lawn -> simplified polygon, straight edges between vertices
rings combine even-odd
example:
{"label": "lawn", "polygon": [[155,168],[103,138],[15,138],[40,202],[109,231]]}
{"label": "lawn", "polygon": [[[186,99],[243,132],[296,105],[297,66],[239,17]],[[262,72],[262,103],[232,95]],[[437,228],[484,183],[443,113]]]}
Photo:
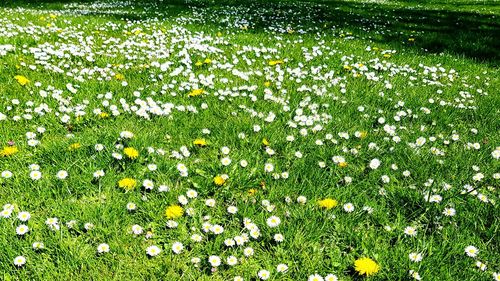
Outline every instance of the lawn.
{"label": "lawn", "polygon": [[388,0],[242,1],[230,0],[94,1],[8,0],[0,3],[0,250],[0,280],[306,280],[310,281],[361,280],[500,280],[500,69],[500,5],[494,1],[453,0],[403,1]]}

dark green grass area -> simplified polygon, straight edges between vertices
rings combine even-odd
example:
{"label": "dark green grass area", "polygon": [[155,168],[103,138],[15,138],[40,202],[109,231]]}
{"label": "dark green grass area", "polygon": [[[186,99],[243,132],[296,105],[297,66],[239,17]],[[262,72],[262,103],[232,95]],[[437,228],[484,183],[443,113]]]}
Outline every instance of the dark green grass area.
{"label": "dark green grass area", "polygon": [[[147,8],[154,7],[153,11],[141,15],[135,14],[125,15],[117,13],[119,19],[127,18],[132,20],[155,16],[175,15],[184,11],[191,6],[213,7],[214,11],[231,6],[249,7],[248,15],[257,14],[264,15],[254,28],[255,33],[267,25],[277,17],[293,21],[303,22],[305,26],[313,24],[323,23],[319,28],[348,30],[356,36],[378,43],[386,44],[395,48],[403,47],[417,50],[421,52],[440,53],[449,53],[460,57],[469,58],[495,66],[500,63],[500,1],[474,1],[470,0],[440,1],[433,0],[423,1],[396,1],[364,2],[349,0],[322,0],[300,1],[285,0],[263,1],[259,0],[247,1],[224,0],[220,1],[205,1],[193,3],[189,1],[173,0],[164,0],[158,1],[144,0],[133,2],[140,7]],[[74,1],[50,0],[8,0],[0,6],[45,9],[58,8]],[[301,9],[306,7],[302,4],[312,2],[319,5],[318,11],[312,19],[301,18]],[[92,3],[92,0],[78,0],[82,3]]]}

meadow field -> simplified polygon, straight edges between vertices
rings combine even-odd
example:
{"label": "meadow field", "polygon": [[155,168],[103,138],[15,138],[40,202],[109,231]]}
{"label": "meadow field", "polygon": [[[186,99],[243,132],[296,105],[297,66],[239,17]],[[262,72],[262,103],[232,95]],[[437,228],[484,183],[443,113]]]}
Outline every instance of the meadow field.
{"label": "meadow field", "polygon": [[369,280],[500,280],[500,5],[499,1],[449,0],[308,0],[170,0],[97,0],[5,0],[0,3],[0,280],[305,280],[310,281]]}

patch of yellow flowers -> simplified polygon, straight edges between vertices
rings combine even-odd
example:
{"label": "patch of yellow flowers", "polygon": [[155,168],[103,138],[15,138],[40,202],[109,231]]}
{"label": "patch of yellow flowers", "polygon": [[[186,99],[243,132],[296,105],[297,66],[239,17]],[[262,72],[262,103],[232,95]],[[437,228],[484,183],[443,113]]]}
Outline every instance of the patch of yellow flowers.
{"label": "patch of yellow flowers", "polygon": [[18,152],[18,148],[15,146],[6,146],[1,150],[0,151],[0,156],[4,157],[5,156],[10,156]]}
{"label": "patch of yellow flowers", "polygon": [[138,158],[139,154],[139,153],[135,148],[131,147],[126,147],[128,148],[124,148],[123,152],[128,158],[133,160]]}
{"label": "patch of yellow flowers", "polygon": [[318,201],[318,205],[322,208],[324,208],[328,210],[336,207],[338,204],[337,200],[329,198],[324,198],[326,199],[320,200]]}
{"label": "patch of yellow flowers", "polygon": [[165,216],[169,219],[175,219],[180,218],[183,214],[184,212],[183,208],[177,205],[172,205],[168,207],[167,207],[165,211]]}
{"label": "patch of yellow flowers", "polygon": [[137,184],[137,182],[135,179],[131,178],[124,178],[117,182],[119,187],[124,189],[127,191],[133,190]]}
{"label": "patch of yellow flowers", "polygon": [[225,181],[225,179],[221,176],[217,175],[219,176],[214,177],[213,182],[214,180],[215,185],[220,186],[224,185]]}

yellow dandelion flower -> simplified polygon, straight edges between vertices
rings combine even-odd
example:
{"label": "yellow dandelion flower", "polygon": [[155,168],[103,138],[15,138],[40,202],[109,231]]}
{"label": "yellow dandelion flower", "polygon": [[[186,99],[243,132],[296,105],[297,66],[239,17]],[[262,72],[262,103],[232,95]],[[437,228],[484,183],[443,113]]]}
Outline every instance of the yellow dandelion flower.
{"label": "yellow dandelion flower", "polygon": [[193,142],[193,144],[201,147],[205,147],[207,144],[206,140],[204,139],[195,139]]}
{"label": "yellow dandelion flower", "polygon": [[282,60],[271,60],[270,62],[269,60],[269,65],[271,66],[280,65],[278,64],[282,64],[285,62]]}
{"label": "yellow dandelion flower", "polygon": [[361,131],[360,134],[360,138],[363,139],[367,137],[368,133],[367,131]]}
{"label": "yellow dandelion flower", "polygon": [[124,178],[117,182],[119,187],[124,189],[127,191],[134,189],[137,184],[137,182],[135,179],[131,178]]}
{"label": "yellow dandelion flower", "polygon": [[68,148],[68,150],[76,150],[80,148],[81,148],[81,144],[79,143],[75,143],[71,144]]}
{"label": "yellow dandelion flower", "polygon": [[24,76],[21,75],[17,75],[14,77],[21,86],[24,86],[30,82],[30,80]]}
{"label": "yellow dandelion flower", "polygon": [[105,112],[103,112],[99,114],[99,117],[104,119],[105,118],[109,117],[109,114]]}
{"label": "yellow dandelion flower", "polygon": [[370,258],[366,257],[364,257],[356,260],[354,263],[355,270],[361,275],[371,276],[376,274],[380,269],[380,267],[375,261]]}
{"label": "yellow dandelion flower", "polygon": [[346,162],[341,162],[337,165],[342,168],[349,166],[348,165],[348,163]]}
{"label": "yellow dandelion flower", "polygon": [[211,64],[212,62],[213,61],[209,58],[206,58],[204,61],[205,64]]}
{"label": "yellow dandelion flower", "polygon": [[202,89],[195,89],[191,91],[188,95],[190,97],[194,97],[202,95],[204,92],[204,90]]}
{"label": "yellow dandelion flower", "polygon": [[343,69],[348,71],[352,70],[352,67],[348,65],[344,65],[343,68]]}
{"label": "yellow dandelion flower", "polygon": [[264,83],[265,88],[266,87],[270,87],[271,86],[271,82],[267,81],[265,82]]}
{"label": "yellow dandelion flower", "polygon": [[122,74],[118,74],[120,73],[116,74],[115,75],[115,79],[120,80],[124,80],[125,78],[126,77]]}
{"label": "yellow dandelion flower", "polygon": [[410,42],[414,42],[415,40],[415,38],[409,38],[408,41]]}
{"label": "yellow dandelion flower", "polygon": [[7,146],[0,150],[0,156],[10,156],[18,152],[18,148],[15,146]]}
{"label": "yellow dandelion flower", "polygon": [[195,64],[195,66],[202,66],[203,64],[203,62],[199,61],[198,60]]}
{"label": "yellow dandelion flower", "polygon": [[139,155],[139,153],[135,148],[131,147],[126,147],[128,148],[124,148],[123,152],[128,158],[133,160],[137,158]]}
{"label": "yellow dandelion flower", "polygon": [[270,144],[270,142],[265,138],[262,139],[262,144],[265,146],[269,146]]}
{"label": "yellow dandelion flower", "polygon": [[251,196],[255,195],[257,193],[257,189],[251,188],[253,189],[250,189],[248,190],[248,194]]}
{"label": "yellow dandelion flower", "polygon": [[168,207],[167,207],[165,211],[165,216],[169,219],[175,219],[179,218],[183,215],[184,211],[182,207],[177,205],[172,205]]}
{"label": "yellow dandelion flower", "polygon": [[383,57],[385,58],[389,58],[392,56],[389,54],[384,54]]}
{"label": "yellow dandelion flower", "polygon": [[222,177],[218,175],[219,176],[214,177],[213,182],[214,180],[214,182],[217,186],[221,186],[224,185],[225,181],[226,180]]}
{"label": "yellow dandelion flower", "polygon": [[338,204],[337,200],[329,198],[325,198],[325,199],[318,201],[318,205],[322,208],[324,208],[328,210],[336,207]]}

